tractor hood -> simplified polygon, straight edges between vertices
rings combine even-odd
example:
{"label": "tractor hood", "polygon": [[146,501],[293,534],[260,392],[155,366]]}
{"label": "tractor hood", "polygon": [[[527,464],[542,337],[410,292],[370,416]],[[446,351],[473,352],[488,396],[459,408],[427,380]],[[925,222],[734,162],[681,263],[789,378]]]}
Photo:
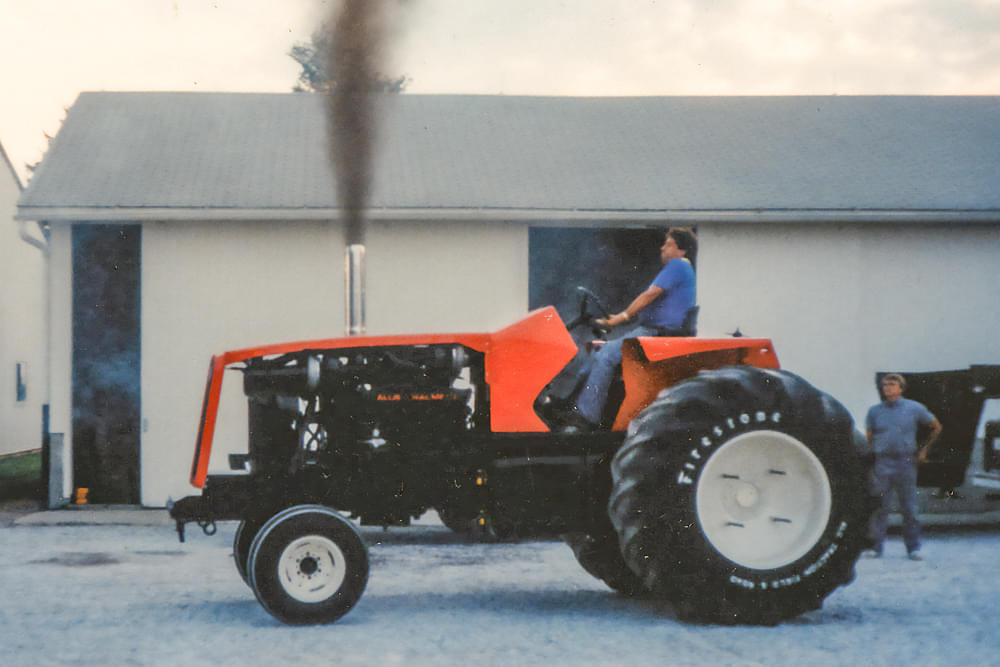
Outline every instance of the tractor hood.
{"label": "tractor hood", "polygon": [[494,333],[436,334],[376,336],[359,336],[268,345],[229,351],[213,356],[210,364],[190,481],[195,486],[201,488],[206,480],[225,368],[254,358],[278,356],[298,352],[344,350],[358,348],[459,344],[484,354],[486,381],[490,388],[490,427],[495,432],[543,432],[549,430],[533,410],[533,403],[538,394],[575,355],[578,349],[554,307],[548,307],[531,312],[520,321]]}

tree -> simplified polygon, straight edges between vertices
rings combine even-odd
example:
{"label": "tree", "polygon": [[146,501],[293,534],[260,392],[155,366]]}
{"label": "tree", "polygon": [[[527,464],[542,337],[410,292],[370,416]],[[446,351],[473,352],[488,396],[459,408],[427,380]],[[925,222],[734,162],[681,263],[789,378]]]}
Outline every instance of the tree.
{"label": "tree", "polygon": [[[329,56],[331,52],[331,39],[329,26],[325,25],[313,33],[308,43],[298,42],[290,50],[287,54],[301,66],[297,84],[293,88],[293,92],[331,92],[337,86],[338,76],[335,63],[331,63]],[[410,79],[405,76],[394,77],[378,74],[372,82],[373,92],[402,93]]]}

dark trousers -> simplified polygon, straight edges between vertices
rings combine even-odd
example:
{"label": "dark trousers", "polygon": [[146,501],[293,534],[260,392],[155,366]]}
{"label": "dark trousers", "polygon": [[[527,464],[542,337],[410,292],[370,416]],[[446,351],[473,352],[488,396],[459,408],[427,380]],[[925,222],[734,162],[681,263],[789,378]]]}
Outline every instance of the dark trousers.
{"label": "dark trousers", "polygon": [[876,492],[881,496],[881,503],[871,522],[870,537],[876,549],[880,550],[886,537],[889,510],[893,493],[897,496],[903,520],[902,526],[904,543],[909,553],[920,548],[920,526],[917,511],[917,463],[909,458],[876,457],[874,483]]}

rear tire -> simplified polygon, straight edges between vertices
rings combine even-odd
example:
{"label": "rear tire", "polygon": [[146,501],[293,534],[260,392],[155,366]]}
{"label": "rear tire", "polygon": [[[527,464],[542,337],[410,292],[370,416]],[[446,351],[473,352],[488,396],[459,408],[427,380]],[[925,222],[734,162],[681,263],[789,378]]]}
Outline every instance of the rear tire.
{"label": "rear tire", "polygon": [[297,625],[331,623],[347,613],[359,600],[366,586],[369,570],[367,549],[354,525],[330,508],[318,505],[300,505],[285,510],[270,518],[262,527],[254,539],[249,555],[248,579],[258,600],[271,615],[285,623]]}
{"label": "rear tire", "polygon": [[639,597],[649,592],[638,577],[628,566],[622,557],[615,534],[609,530],[606,534],[595,536],[582,533],[564,534],[563,539],[572,550],[578,562],[589,574],[602,581],[613,590],[628,597]]}
{"label": "rear tire", "polygon": [[479,516],[479,514],[466,511],[453,509],[446,505],[436,508],[437,513],[443,525],[455,533],[464,536],[472,535],[476,533]]}
{"label": "rear tire", "polygon": [[843,406],[790,372],[733,366],[703,373],[666,390],[631,423],[627,438],[612,462],[613,488],[608,507],[627,564],[643,584],[660,597],[672,602],[680,617],[704,622],[773,624],[820,607],[825,596],[853,579],[855,562],[866,541],[867,523],[875,506],[867,487],[871,460],[856,449],[853,421]]}

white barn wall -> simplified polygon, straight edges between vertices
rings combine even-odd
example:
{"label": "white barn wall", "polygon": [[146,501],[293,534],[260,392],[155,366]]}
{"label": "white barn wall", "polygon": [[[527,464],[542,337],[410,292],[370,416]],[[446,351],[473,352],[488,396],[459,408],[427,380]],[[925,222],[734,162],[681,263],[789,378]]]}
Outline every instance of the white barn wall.
{"label": "white barn wall", "polygon": [[[0,219],[3,231],[0,235],[0,426],[0,456],[41,448],[41,410],[46,398],[44,315],[44,299],[45,259],[42,251],[20,239],[17,223],[13,219],[20,190],[12,169],[8,170],[5,155],[0,148]],[[18,362],[22,364],[22,374],[27,392],[24,400],[17,401],[16,371]],[[35,224],[29,224],[35,237],[42,238]]]}
{"label": "white barn wall", "polygon": [[[993,226],[944,226],[890,225],[730,225],[699,224],[699,335],[724,335],[738,326],[745,334],[773,337],[782,366],[799,373],[845,403],[859,421],[875,398],[873,375],[876,370],[939,370],[1000,361],[1000,313],[995,304],[1000,280],[1000,228]],[[144,223],[142,268],[142,502],[152,507],[193,492],[187,482],[209,357],[215,352],[264,343],[343,335],[343,248],[338,230],[321,223],[170,223]],[[368,326],[371,334],[496,330],[527,311],[527,227],[517,224],[379,222],[369,231]],[[71,399],[71,238],[68,226],[54,225],[50,241],[51,432],[64,434],[69,462]],[[224,472],[228,451],[242,451],[246,443],[245,408],[238,373],[229,374],[212,470]],[[67,476],[63,492],[69,496],[72,483]]]}
{"label": "white barn wall", "polygon": [[[263,344],[344,336],[344,279],[342,238],[338,226],[317,222],[275,222],[179,223],[144,223],[142,267],[142,504],[152,507],[194,492],[188,480],[209,360],[213,353]],[[498,328],[524,314],[527,304],[527,228],[520,226],[420,222],[372,224],[368,234],[367,315],[368,334],[486,330]],[[210,472],[227,472],[227,453],[246,451],[246,406],[239,373],[227,373]]]}
{"label": "white barn wall", "polygon": [[445,222],[431,223],[387,222],[373,225],[368,237],[368,332],[376,334],[487,331],[499,329],[524,316],[528,307],[528,226],[519,223]]}
{"label": "white barn wall", "polygon": [[701,307],[699,333],[704,336],[732,332],[737,325],[745,335],[772,337],[782,366],[802,375],[843,402],[861,424],[869,404],[877,401],[873,373],[884,370],[916,371],[958,369],[979,363],[1000,363],[1000,309],[996,308],[1000,273],[1000,227],[995,225],[837,224],[772,224],[699,224],[698,288]]}
{"label": "white barn wall", "polygon": [[[158,506],[192,492],[188,479],[210,357],[217,352],[275,342],[326,337],[342,329],[343,293],[341,264],[330,259],[343,253],[340,237],[322,223],[276,223],[262,222],[222,223],[144,223],[142,243],[142,387],[141,495],[143,504]],[[225,392],[213,462],[225,470],[227,451],[242,451],[238,445],[246,439],[246,411],[240,399],[240,374],[227,372],[224,383]]]}

